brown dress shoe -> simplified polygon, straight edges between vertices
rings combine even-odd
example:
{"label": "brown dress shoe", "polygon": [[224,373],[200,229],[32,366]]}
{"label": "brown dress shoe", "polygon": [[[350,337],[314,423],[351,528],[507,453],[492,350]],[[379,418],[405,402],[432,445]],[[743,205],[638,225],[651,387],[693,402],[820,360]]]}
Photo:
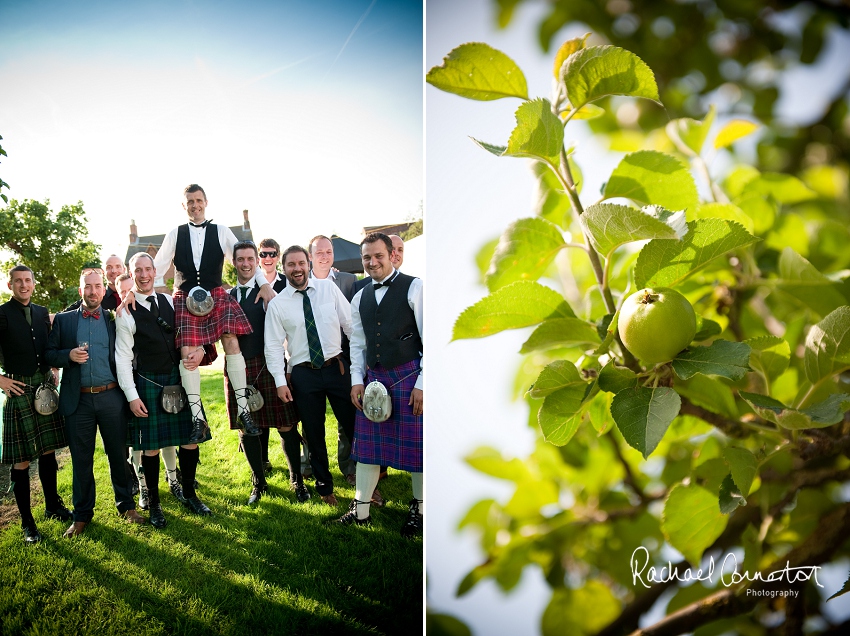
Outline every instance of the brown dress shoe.
{"label": "brown dress shoe", "polygon": [[375,488],[371,498],[371,504],[380,507],[385,507],[385,501],[377,488]]}
{"label": "brown dress shoe", "polygon": [[147,519],[138,514],[138,513],[135,509],[131,509],[126,511],[121,515],[129,522],[139,524],[143,524],[147,522]]}
{"label": "brown dress shoe", "polygon": [[334,494],[332,493],[328,495],[321,495],[322,501],[328,505],[334,507],[338,506],[338,501]]}
{"label": "brown dress shoe", "polygon": [[62,536],[66,538],[69,538],[80,535],[84,532],[88,522],[83,522],[79,521],[71,524]]}

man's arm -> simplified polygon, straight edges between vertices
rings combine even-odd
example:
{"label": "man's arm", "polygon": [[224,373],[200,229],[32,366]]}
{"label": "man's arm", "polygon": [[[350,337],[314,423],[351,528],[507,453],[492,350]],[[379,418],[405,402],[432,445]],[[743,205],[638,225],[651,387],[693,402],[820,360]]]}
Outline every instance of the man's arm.
{"label": "man's arm", "polygon": [[62,368],[69,367],[71,362],[70,357],[71,349],[61,349],[60,345],[61,341],[61,329],[63,321],[62,314],[57,314],[54,319],[52,329],[48,337],[47,347],[45,351],[45,359],[51,367]]}
{"label": "man's arm", "polygon": [[[422,340],[424,349],[423,325],[424,315],[424,285],[422,279],[416,277],[411,283],[408,293],[408,303],[413,311],[420,338]],[[424,350],[423,356],[420,360],[420,373],[417,379],[414,390],[418,389],[421,393],[424,387]]]}
{"label": "man's arm", "polygon": [[334,298],[338,319],[343,332],[346,336],[351,337],[352,329],[352,323],[351,306],[340,289],[335,285],[330,285],[334,293]]}
{"label": "man's arm", "polygon": [[177,227],[166,235],[160,248],[154,260],[154,266],[157,272],[164,276],[167,271],[172,265],[176,249]]}
{"label": "man's arm", "polygon": [[352,331],[350,338],[351,381],[352,385],[351,396],[352,402],[358,410],[362,410],[362,398],[365,382],[364,378],[366,366],[365,362],[366,340],[359,308],[362,295],[359,291],[354,297],[350,306],[351,311]]}
{"label": "man's arm", "polygon": [[285,345],[287,334],[284,326],[281,306],[279,301],[268,305],[264,326],[264,353],[267,368],[275,380],[276,387],[287,387],[286,374]]}
{"label": "man's arm", "polygon": [[[21,395],[24,393],[25,383],[0,375],[0,389],[8,395]],[[7,330],[7,320],[5,314],[0,310],[0,332]],[[5,371],[3,350],[0,347],[0,366],[4,366]]]}
{"label": "man's arm", "polygon": [[116,318],[116,330],[115,359],[118,383],[125,395],[128,402],[130,403],[140,398],[134,381],[132,364],[134,356],[133,352],[134,336],[136,328],[135,321],[130,313],[126,312],[123,316]]}

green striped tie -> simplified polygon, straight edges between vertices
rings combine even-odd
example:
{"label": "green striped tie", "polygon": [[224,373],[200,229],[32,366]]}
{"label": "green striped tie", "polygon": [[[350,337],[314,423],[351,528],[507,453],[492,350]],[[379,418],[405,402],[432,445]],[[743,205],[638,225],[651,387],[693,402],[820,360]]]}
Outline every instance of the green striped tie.
{"label": "green striped tie", "polygon": [[307,294],[307,289],[296,291],[303,295],[303,308],[310,356],[310,360],[314,367],[321,367],[324,362],[324,356],[310,300]]}

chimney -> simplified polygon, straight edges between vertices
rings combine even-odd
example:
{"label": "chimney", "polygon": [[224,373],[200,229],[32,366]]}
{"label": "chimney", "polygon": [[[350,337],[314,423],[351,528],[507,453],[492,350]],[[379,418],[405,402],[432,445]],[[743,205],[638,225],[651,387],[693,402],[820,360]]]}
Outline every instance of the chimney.
{"label": "chimney", "polygon": [[247,210],[243,210],[243,225],[242,229],[245,231],[250,230],[249,213],[250,212],[246,209]]}
{"label": "chimney", "polygon": [[134,220],[131,218],[130,230],[130,234],[129,241],[131,245],[137,244],[138,242],[137,227]]}

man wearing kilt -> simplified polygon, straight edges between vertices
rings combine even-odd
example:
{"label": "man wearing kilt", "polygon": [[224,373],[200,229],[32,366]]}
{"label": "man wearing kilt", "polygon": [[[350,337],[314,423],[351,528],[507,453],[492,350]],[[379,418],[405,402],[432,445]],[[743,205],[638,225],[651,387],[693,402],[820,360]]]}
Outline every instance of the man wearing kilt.
{"label": "man wearing kilt", "polygon": [[[254,278],[258,263],[257,247],[251,242],[240,242],[233,247],[234,256],[233,261],[237,273],[238,285],[230,290],[230,294],[239,301],[253,329],[253,334],[239,336],[240,349],[245,357],[248,382],[256,387],[264,401],[264,406],[253,414],[255,423],[267,432],[272,426],[278,429],[289,467],[290,481],[298,501],[303,503],[310,498],[299,469],[300,455],[300,437],[296,427],[300,418],[294,402],[285,403],[278,399],[274,379],[266,366],[264,352],[264,326],[266,312],[262,304],[254,302],[258,289]],[[246,436],[240,431],[241,446],[252,472],[252,491],[248,500],[249,505],[257,503],[267,488],[262,452],[262,436],[256,437]],[[230,428],[235,430],[240,428],[237,421],[235,393],[226,373],[224,377],[225,392]]]}
{"label": "man wearing kilt", "polygon": [[[162,396],[165,387],[179,386],[179,353],[176,348],[174,323],[175,317],[170,295],[154,293],[156,273],[152,258],[146,253],[137,253],[130,260],[129,267],[134,279],[135,307],[130,309],[117,319],[116,362],[119,383],[128,401],[132,415],[129,424],[128,443],[135,449],[143,451],[141,461],[147,487],[151,524],[156,528],[164,528],[166,523],[159,499],[160,449],[180,446],[182,476],[184,481],[184,505],[197,514],[207,515],[211,512],[198,498],[194,490],[194,485],[198,456],[198,445],[188,443],[192,425],[191,413],[185,407],[175,414],[163,409]],[[133,369],[135,359],[135,375]]]}
{"label": "man wearing kilt", "polygon": [[[189,217],[189,223],[176,228],[167,234],[155,259],[156,271],[167,272],[173,263],[175,272],[174,285],[176,290],[173,299],[178,331],[178,344],[181,354],[180,373],[182,385],[187,393],[193,419],[193,426],[189,442],[194,444],[205,440],[210,431],[201,403],[199,365],[211,363],[217,356],[214,343],[220,339],[226,355],[225,367],[235,389],[240,421],[246,435],[260,435],[260,430],[254,423],[247,405],[245,362],[240,350],[237,336],[251,333],[251,327],[241,307],[222,287],[222,274],[224,258],[232,258],[232,250],[238,239],[227,226],[213,224],[205,218],[205,211],[208,204],[204,190],[198,184],[191,184],[184,189],[185,202],[183,206]],[[192,290],[208,291],[214,303],[210,312],[199,315],[194,301],[187,297]],[[268,303],[276,294],[259,271],[256,278],[260,289],[257,299]]]}
{"label": "man wearing kilt", "polygon": [[[345,525],[367,525],[371,524],[369,496],[378,482],[381,464],[411,472],[413,493],[407,519],[400,532],[409,539],[422,532],[423,498],[423,390],[422,363],[423,285],[421,280],[398,272],[392,265],[393,242],[386,234],[372,232],[360,243],[363,266],[373,281],[356,294],[352,302],[353,334],[351,338],[352,378],[351,399],[357,409],[352,457],[357,461],[356,492],[348,513],[335,521]],[[378,423],[369,420],[363,413],[364,384],[374,381],[382,382],[391,398],[392,412],[388,420]]]}
{"label": "man wearing kilt", "polygon": [[8,286],[12,293],[12,299],[0,306],[0,360],[7,375],[0,376],[0,387],[6,395],[0,440],[0,464],[11,464],[11,480],[16,501],[20,514],[25,543],[31,544],[42,540],[31,511],[29,462],[38,459],[38,471],[45,498],[45,518],[69,521],[73,516],[57,493],[57,463],[54,451],[68,446],[63,419],[59,414],[41,415],[34,409],[34,396],[36,388],[45,381],[55,385],[55,377],[44,357],[50,326],[48,309],[30,302],[35,284],[32,270],[19,264],[9,272]]}

